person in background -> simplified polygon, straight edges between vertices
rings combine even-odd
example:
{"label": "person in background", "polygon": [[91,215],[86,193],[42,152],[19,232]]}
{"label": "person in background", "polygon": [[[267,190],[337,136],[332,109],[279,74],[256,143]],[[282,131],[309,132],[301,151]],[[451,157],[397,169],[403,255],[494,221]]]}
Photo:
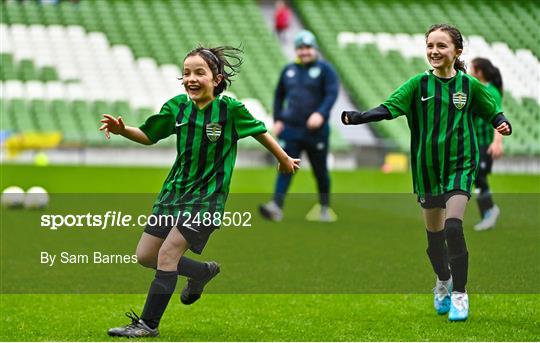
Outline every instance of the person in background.
{"label": "person in background", "polygon": [[275,6],[274,20],[275,28],[276,32],[279,38],[283,43],[286,39],[286,32],[290,24],[291,11],[285,2],[281,0],[277,0]]}
{"label": "person in background", "polygon": [[[320,205],[316,205],[308,214],[307,219],[321,221],[333,221],[337,219],[335,214],[330,207],[330,179],[327,166],[327,157],[329,149],[329,118],[331,109],[337,98],[339,87],[339,79],[333,67],[327,62],[320,59],[315,36],[310,31],[301,31],[296,36],[294,42],[297,56],[296,61],[285,66],[282,72],[275,92],[274,105],[274,133],[279,139],[285,151],[293,158],[299,158],[302,151],[306,151],[318,186],[319,200]],[[259,211],[264,218],[275,221],[279,221],[283,218],[282,210],[286,194],[292,179],[290,175],[278,175],[274,192],[273,200],[259,207]]]}
{"label": "person in background", "polygon": [[[502,135],[492,128],[490,123],[483,119],[480,115],[476,115],[474,122],[479,147],[480,159],[478,174],[475,180],[475,186],[479,193],[476,199],[482,220],[473,227],[477,231],[481,231],[490,229],[494,227],[500,214],[500,208],[494,203],[487,178],[491,171],[494,160],[503,156],[503,142]],[[482,58],[476,58],[471,61],[470,67],[470,75],[476,78],[483,83],[496,102],[497,106],[502,110],[503,82],[499,69],[494,66],[488,59]]]}

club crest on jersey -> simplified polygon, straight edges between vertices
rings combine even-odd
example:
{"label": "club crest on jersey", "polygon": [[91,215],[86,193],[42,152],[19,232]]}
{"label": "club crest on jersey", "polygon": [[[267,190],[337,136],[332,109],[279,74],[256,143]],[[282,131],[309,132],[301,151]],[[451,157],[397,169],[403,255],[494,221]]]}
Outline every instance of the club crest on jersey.
{"label": "club crest on jersey", "polygon": [[293,78],[295,75],[295,71],[291,68],[292,69],[288,69],[286,73],[286,76],[289,78]]}
{"label": "club crest on jersey", "polygon": [[461,110],[466,104],[467,100],[467,96],[465,93],[461,92],[457,92],[452,95],[452,100],[455,107],[459,110]]}
{"label": "club crest on jersey", "polygon": [[208,138],[211,142],[215,142],[220,138],[222,131],[222,126],[218,123],[210,123],[206,125],[206,134]]}
{"label": "club crest on jersey", "polygon": [[308,72],[309,76],[314,79],[318,77],[321,73],[321,68],[317,66],[313,67],[311,67]]}

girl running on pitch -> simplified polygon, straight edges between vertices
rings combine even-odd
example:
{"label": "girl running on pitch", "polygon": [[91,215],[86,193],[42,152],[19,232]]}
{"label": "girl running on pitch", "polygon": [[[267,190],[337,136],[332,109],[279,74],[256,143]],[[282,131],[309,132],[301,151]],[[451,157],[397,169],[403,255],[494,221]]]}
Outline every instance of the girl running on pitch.
{"label": "girl running on pitch", "polygon": [[[494,227],[500,214],[500,208],[494,203],[488,182],[488,176],[491,172],[493,161],[503,156],[503,142],[502,135],[492,128],[490,124],[481,116],[475,116],[474,122],[479,148],[479,153],[480,157],[478,174],[475,180],[475,186],[479,193],[476,199],[482,220],[473,227],[477,231],[481,231],[490,229]],[[499,109],[502,109],[503,83],[499,69],[494,66],[488,59],[482,58],[474,58],[470,64],[470,75],[475,77],[486,86],[486,88],[494,99]]]}
{"label": "girl running on pitch", "polygon": [[231,77],[237,74],[242,61],[239,55],[242,51],[232,47],[223,46],[212,48],[199,47],[189,52],[184,60],[182,81],[187,93],[176,96],[165,103],[158,114],[150,116],[139,128],[126,126],[122,118],[105,114],[100,128],[109,139],[110,133],[123,136],[138,143],[149,145],[174,134],[177,138],[177,157],[152,209],[154,215],[172,215],[176,218],[179,212],[183,221],[146,227],[138,244],[136,253],[139,261],[144,266],[156,269],[155,278],[150,286],[143,311],[140,318],[134,313],[126,313],[132,322],[125,326],[109,329],[108,334],[112,336],[134,337],[157,336],[159,322],[175,289],[179,274],[189,279],[181,294],[181,301],[185,304],[191,304],[199,298],[205,285],[220,271],[217,262],[198,262],[182,255],[189,249],[200,255],[212,231],[219,226],[205,225],[189,219],[200,213],[201,220],[207,212],[214,218],[223,212],[236,157],[238,140],[252,135],[278,159],[280,172],[293,173],[298,169],[300,160],[289,157],[266,131],[264,124],[253,117],[241,102],[229,97],[220,95],[231,82]]}
{"label": "girl running on pitch", "polygon": [[380,106],[365,112],[343,111],[342,120],[345,125],[366,123],[405,115],[411,132],[411,166],[413,177],[413,187],[423,212],[427,233],[428,244],[427,253],[437,277],[434,293],[434,305],[438,314],[448,313],[449,321],[467,320],[469,305],[466,290],[468,267],[468,253],[465,240],[462,221],[478,166],[478,146],[474,126],[474,114],[480,115],[502,134],[508,136],[511,132],[510,123],[504,116],[487,90],[478,80],[466,74],[464,64],[459,58],[463,49],[463,37],[458,29],[445,23],[431,26],[425,36],[427,59],[433,69],[414,76],[402,85]]}

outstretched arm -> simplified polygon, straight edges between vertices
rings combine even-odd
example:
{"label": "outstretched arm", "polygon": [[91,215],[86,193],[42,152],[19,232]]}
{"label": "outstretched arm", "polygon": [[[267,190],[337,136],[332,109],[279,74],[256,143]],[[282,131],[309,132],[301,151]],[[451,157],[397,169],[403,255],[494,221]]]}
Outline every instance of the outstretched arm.
{"label": "outstretched arm", "polygon": [[377,107],[372,109],[365,112],[349,111],[343,111],[341,118],[343,124],[348,125],[354,125],[383,120],[386,119],[391,119],[393,118],[389,110],[384,106],[381,105]]}
{"label": "outstretched arm", "polygon": [[138,128],[134,127],[126,126],[121,116],[115,118],[108,114],[104,114],[103,117],[104,117],[100,122],[104,124],[99,128],[100,131],[104,131],[106,137],[110,140],[110,133],[120,135],[125,137],[140,144],[149,145],[153,144],[150,140],[145,133]]}
{"label": "outstretched arm", "polygon": [[269,133],[263,133],[253,137],[275,156],[279,163],[278,168],[280,172],[289,174],[292,173],[294,174],[299,168],[300,159],[294,159],[287,155],[287,154]]}

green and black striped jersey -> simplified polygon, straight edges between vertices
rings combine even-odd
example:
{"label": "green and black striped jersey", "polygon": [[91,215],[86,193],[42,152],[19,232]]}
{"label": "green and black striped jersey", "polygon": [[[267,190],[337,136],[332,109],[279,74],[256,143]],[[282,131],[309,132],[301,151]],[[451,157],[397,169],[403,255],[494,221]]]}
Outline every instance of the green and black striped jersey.
{"label": "green and black striped jersey", "polygon": [[473,113],[477,113],[489,122],[499,113],[493,97],[478,80],[460,71],[451,79],[441,79],[433,75],[432,71],[427,71],[411,78],[396,90],[383,104],[390,112],[393,118],[405,115],[411,132],[411,163],[414,192],[421,196],[430,195],[439,195],[455,190],[470,192],[476,174],[478,162],[478,146],[473,121]]}
{"label": "green and black striped jersey", "polygon": [[[477,137],[479,147],[486,147],[490,145],[493,141],[494,137],[494,129],[490,122],[486,121],[483,117],[479,115],[475,115],[475,119],[474,122],[475,126],[475,130]],[[498,109],[498,112],[502,112],[502,96],[498,89],[492,84],[487,84],[486,88],[491,95],[494,99]]]}
{"label": "green and black striped jersey", "polygon": [[241,102],[226,96],[219,96],[201,110],[184,93],[171,99],[165,103],[158,114],[150,116],[140,128],[147,136],[154,143],[173,134],[177,135],[177,156],[173,166],[163,185],[153,208],[153,214],[172,214],[177,215],[179,210],[183,212],[196,210],[222,211],[229,191],[229,187],[237,153],[237,141],[242,138],[267,132],[264,123],[254,118]]}

